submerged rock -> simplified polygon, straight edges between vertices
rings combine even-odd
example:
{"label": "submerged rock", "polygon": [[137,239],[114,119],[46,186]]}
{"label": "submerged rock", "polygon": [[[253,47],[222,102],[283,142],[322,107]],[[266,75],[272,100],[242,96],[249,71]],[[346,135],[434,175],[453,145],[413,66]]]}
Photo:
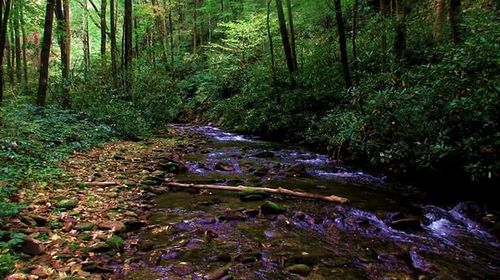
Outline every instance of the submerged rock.
{"label": "submerged rock", "polygon": [[297,274],[302,276],[306,276],[310,274],[312,270],[313,269],[309,266],[305,264],[296,264],[286,268],[287,271],[291,273]]}
{"label": "submerged rock", "polygon": [[248,189],[250,190],[246,190],[239,193],[240,200],[243,201],[247,202],[248,201],[260,201],[270,197],[268,196],[271,196],[267,193],[256,190]]}
{"label": "submerged rock", "polygon": [[409,218],[405,218],[391,221],[390,226],[395,229],[403,231],[417,231],[422,229],[421,222],[419,218],[415,217],[407,217]]}
{"label": "submerged rock", "polygon": [[260,152],[252,155],[252,157],[261,158],[274,158],[275,156],[275,154],[273,152],[269,151],[262,151],[264,152]]}
{"label": "submerged rock", "polygon": [[229,172],[234,171],[234,168],[232,164],[225,162],[219,162],[215,164],[215,169],[219,171]]}
{"label": "submerged rock", "polygon": [[296,164],[291,166],[285,170],[286,176],[294,177],[295,176],[307,176],[306,167],[304,164]]}
{"label": "submerged rock", "polygon": [[286,208],[283,207],[275,203],[270,201],[266,201],[265,203],[260,206],[262,214],[281,214],[286,212]]}

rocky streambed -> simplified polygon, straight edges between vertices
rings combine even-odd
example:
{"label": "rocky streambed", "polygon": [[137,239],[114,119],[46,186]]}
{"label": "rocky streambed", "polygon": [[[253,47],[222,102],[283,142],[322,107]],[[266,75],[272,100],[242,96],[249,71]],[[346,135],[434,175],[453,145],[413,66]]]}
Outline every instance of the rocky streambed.
{"label": "rocky streambed", "polygon": [[253,193],[240,194],[216,191],[178,190],[166,187],[162,180],[145,180],[147,187],[146,197],[154,207],[150,211],[147,226],[129,235],[125,243],[121,262],[113,266],[115,278],[138,279],[416,279],[496,279],[500,274],[500,244],[493,233],[498,214],[475,202],[463,202],[447,207],[433,205],[429,197],[409,189],[395,192],[386,186],[385,179],[330,162],[326,156],[298,147],[293,147],[226,132],[210,126],[180,126],[172,126],[172,134],[185,139],[185,144],[177,146],[177,152],[185,154],[178,164],[186,170],[174,170],[177,175],[166,179],[187,183],[282,187],[327,195],[334,194],[349,198],[352,202],[346,205]]}

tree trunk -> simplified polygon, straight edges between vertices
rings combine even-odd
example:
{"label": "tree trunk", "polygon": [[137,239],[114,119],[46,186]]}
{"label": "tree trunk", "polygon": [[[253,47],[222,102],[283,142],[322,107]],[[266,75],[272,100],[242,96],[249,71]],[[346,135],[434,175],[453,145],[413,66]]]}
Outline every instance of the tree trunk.
{"label": "tree trunk", "polygon": [[347,49],[345,30],[344,25],[340,0],[334,0],[335,12],[337,23],[338,35],[340,52],[341,56],[341,61],[343,69],[343,73],[346,84],[348,88],[352,87],[352,82],[349,67]]}
{"label": "tree trunk", "polygon": [[357,62],[357,50],[356,41],[358,22],[358,0],[353,0],[352,15],[352,42],[352,46],[353,66],[353,74],[355,77],[356,72]]}
{"label": "tree trunk", "polygon": [[387,35],[385,31],[385,18],[387,15],[388,8],[387,10],[386,0],[380,0],[380,11],[382,18],[381,39],[382,59],[381,68],[383,72],[385,70],[385,66],[387,59]]}
{"label": "tree trunk", "polygon": [[406,9],[404,0],[396,0],[396,8],[397,18],[395,28],[394,54],[395,62],[400,63],[405,58],[406,46]]}
{"label": "tree trunk", "polygon": [[450,0],[449,5],[449,17],[451,30],[452,38],[454,43],[457,44],[461,42],[461,32],[460,28],[461,20],[461,0]]}
{"label": "tree trunk", "polygon": [[[4,87],[3,66],[3,62],[5,51],[7,36],[7,31],[10,11],[11,9],[11,0],[6,0],[4,6],[4,1],[2,0],[0,2],[0,105],[2,104],[4,91]],[[4,8],[5,5],[5,10]]]}
{"label": "tree trunk", "polygon": [[105,64],[106,46],[106,29],[107,25],[106,18],[106,8],[107,2],[106,0],[102,0],[101,3],[101,8],[100,12],[101,12],[100,16],[101,38],[100,52],[103,65]]}
{"label": "tree trunk", "polygon": [[169,24],[169,28],[170,46],[170,50],[172,67],[174,67],[174,36],[173,32],[174,32],[173,28],[172,11],[172,0],[170,0],[169,14],[168,16]]}
{"label": "tree trunk", "polygon": [[294,28],[293,17],[292,9],[291,0],[286,0],[286,2],[288,14],[290,37],[290,42],[293,60],[294,66],[294,68],[297,72],[298,68],[297,58],[296,45],[295,32]]}
{"label": "tree trunk", "polygon": [[[14,71],[13,65],[14,63],[14,52],[13,47],[11,41],[12,38],[7,38],[6,41],[7,70],[7,73],[9,80],[10,85],[13,86],[15,82]],[[11,35],[11,31],[10,33],[8,29],[7,31],[9,34],[7,35]],[[12,36],[7,36],[10,37]]]}
{"label": "tree trunk", "polygon": [[446,17],[446,13],[447,9],[446,4],[447,4],[447,0],[435,0],[434,6],[435,10],[435,16],[433,30],[433,36],[435,40],[439,40],[441,38],[442,32],[443,21],[445,21]]}
{"label": "tree trunk", "polygon": [[37,98],[37,105],[43,107],[46,103],[46,95],[48,83],[49,65],[50,51],[52,36],[52,29],[54,14],[55,0],[47,0],[46,9],[45,21],[44,28],[44,35],[42,44],[42,48],[40,58],[40,69],[39,84]]}
{"label": "tree trunk", "polygon": [[116,31],[116,27],[115,0],[110,0],[110,32],[111,54],[111,62],[112,68],[113,84],[114,88],[117,88],[118,84],[118,80],[117,59],[117,46]]}
{"label": "tree trunk", "polygon": [[90,38],[89,34],[88,15],[88,11],[87,7],[88,3],[87,0],[83,0],[84,15],[83,18],[83,32],[82,36],[83,50],[84,57],[85,71],[86,74],[89,70],[91,65],[90,54]]}
{"label": "tree trunk", "polygon": [[67,26],[69,23],[66,17],[66,12],[63,6],[62,0],[56,0],[55,12],[57,20],[57,32],[58,42],[60,47],[61,57],[62,86],[62,102],[64,107],[68,107],[69,105],[69,49],[67,46],[68,42],[68,38],[71,34],[66,33],[68,29]]}
{"label": "tree trunk", "polygon": [[124,80],[125,84],[125,88],[129,98],[130,97],[132,82],[131,84],[132,72],[132,64],[133,54],[132,35],[133,29],[132,31],[133,18],[132,13],[133,15],[132,8],[132,0],[125,0],[124,23],[124,66],[126,73],[126,77]]}
{"label": "tree trunk", "polygon": [[270,22],[271,4],[272,0],[269,0],[267,4],[267,13],[266,24],[268,37],[269,43],[269,47],[271,59],[271,68],[273,76],[273,85],[276,89],[277,85],[277,77],[275,63],[274,47],[270,26]]}
{"label": "tree trunk", "polygon": [[293,58],[293,54],[290,43],[283,9],[282,2],[281,0],[276,0],[276,4],[279,24],[283,47],[286,60],[288,69],[291,77],[291,81],[292,89],[296,88],[297,83],[295,66]]}
{"label": "tree trunk", "polygon": [[197,24],[197,14],[198,4],[198,0],[194,0],[193,19],[193,54],[196,58],[197,54],[197,37],[198,33]]}
{"label": "tree trunk", "polygon": [[27,84],[29,79],[29,74],[27,60],[27,37],[25,27],[24,13],[25,5],[25,0],[21,0],[20,17],[21,28],[22,40],[22,55],[24,75],[24,80],[25,84]]}
{"label": "tree trunk", "polygon": [[16,78],[19,84],[22,80],[22,60],[21,55],[22,57],[21,45],[20,22],[20,8],[23,8],[18,4],[17,3],[15,10],[15,18],[11,19],[15,22],[13,23],[14,27],[14,36],[16,64]]}

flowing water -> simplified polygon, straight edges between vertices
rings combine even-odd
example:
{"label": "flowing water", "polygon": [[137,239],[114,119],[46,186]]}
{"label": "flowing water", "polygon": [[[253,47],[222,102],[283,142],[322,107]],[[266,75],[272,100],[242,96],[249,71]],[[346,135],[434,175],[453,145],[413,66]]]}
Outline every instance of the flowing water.
{"label": "flowing water", "polygon": [[189,172],[175,177],[179,182],[280,187],[327,195],[332,194],[349,198],[352,202],[344,205],[286,197],[274,196],[266,199],[286,207],[287,211],[281,214],[265,214],[258,210],[264,201],[241,201],[238,194],[225,192],[173,191],[155,198],[155,207],[149,221],[150,226],[137,237],[136,244],[146,244],[147,250],[139,249],[129,266],[133,272],[128,274],[129,279],[284,279],[500,279],[500,242],[486,230],[482,221],[493,216],[472,202],[461,202],[450,208],[434,206],[429,197],[411,189],[397,190],[390,188],[383,177],[375,176],[331,162],[328,157],[303,148],[263,141],[259,139],[230,133],[210,126],[173,126],[178,133],[189,135],[195,144],[182,147],[189,152],[185,159]]}

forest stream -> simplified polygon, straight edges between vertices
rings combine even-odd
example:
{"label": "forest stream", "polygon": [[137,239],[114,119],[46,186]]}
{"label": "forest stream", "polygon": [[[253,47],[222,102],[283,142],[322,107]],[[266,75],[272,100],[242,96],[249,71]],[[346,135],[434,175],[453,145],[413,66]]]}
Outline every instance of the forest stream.
{"label": "forest stream", "polygon": [[229,192],[173,189],[154,198],[154,207],[148,219],[148,225],[125,242],[125,265],[115,266],[115,272],[124,274],[126,279],[266,279],[333,279],[496,279],[500,273],[500,244],[496,238],[484,229],[481,219],[487,219],[489,215],[473,202],[460,202],[451,207],[439,207],[424,194],[406,189],[395,191],[386,185],[385,178],[371,175],[331,162],[327,156],[300,147],[264,141],[260,139],[226,132],[211,126],[177,125],[172,127],[176,132],[189,138],[189,144],[179,147],[185,154],[183,161],[188,170],[169,179],[185,183],[281,187],[326,195],[333,194],[351,199],[349,204],[339,204],[273,195],[268,197],[263,193],[243,195]]}

